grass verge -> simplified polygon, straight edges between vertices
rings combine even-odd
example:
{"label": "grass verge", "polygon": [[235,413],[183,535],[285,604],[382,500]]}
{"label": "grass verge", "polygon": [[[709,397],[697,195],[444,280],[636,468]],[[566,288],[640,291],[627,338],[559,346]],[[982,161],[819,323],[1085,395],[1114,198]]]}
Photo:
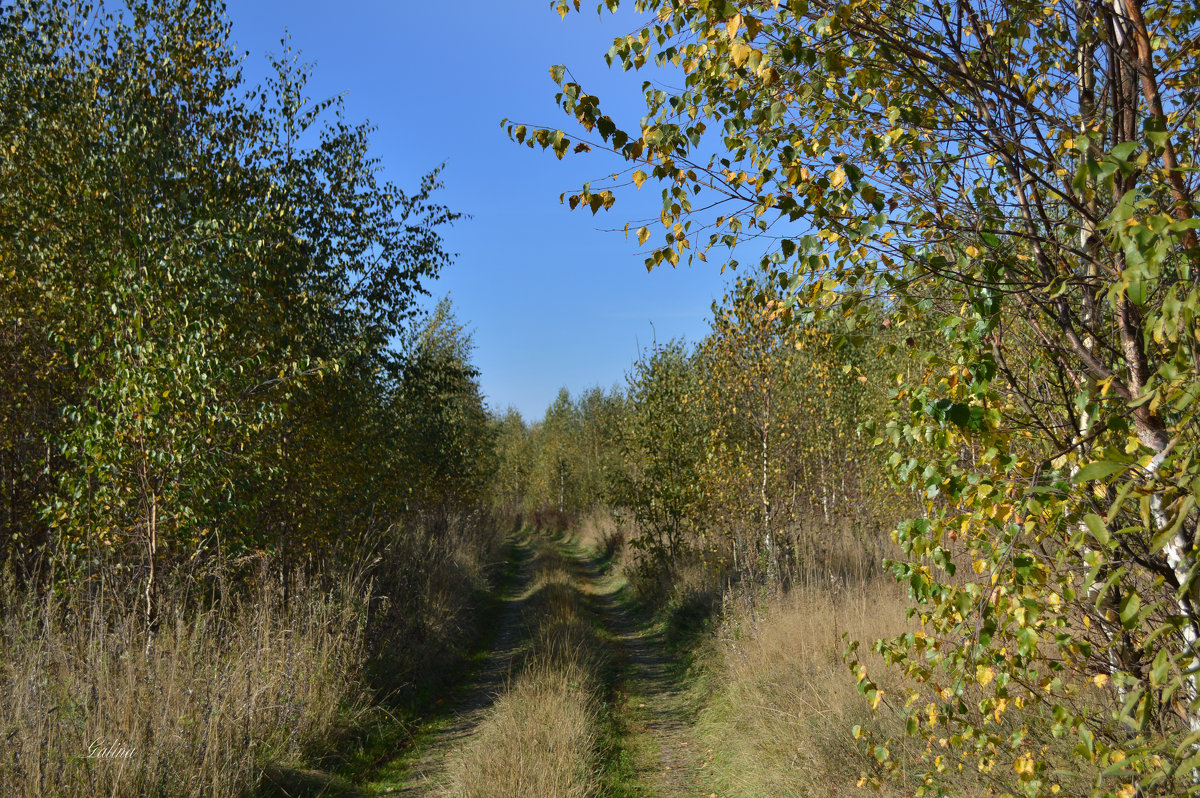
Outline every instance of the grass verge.
{"label": "grass verge", "polygon": [[401,788],[419,755],[436,737],[438,730],[451,721],[456,695],[470,686],[473,672],[477,672],[486,662],[500,632],[500,620],[504,610],[505,598],[515,589],[522,561],[527,555],[526,533],[519,533],[511,538],[505,550],[505,556],[492,589],[478,592],[476,598],[479,609],[478,622],[464,655],[427,675],[418,690],[380,719],[380,723],[362,741],[353,758],[339,771],[340,775],[360,783],[368,783],[371,791],[376,793],[392,791]]}
{"label": "grass verge", "polygon": [[875,579],[856,590],[807,587],[767,600],[729,605],[702,659],[710,681],[696,731],[714,755],[708,773],[717,792],[729,796],[778,796],[788,798],[866,795],[871,791],[857,787],[858,778],[878,765],[851,734],[856,723],[871,728],[881,737],[904,736],[903,720],[881,708],[881,715],[874,717],[857,691],[854,678],[842,660],[843,632],[855,639],[870,640],[906,627],[904,594],[894,583]]}
{"label": "grass verge", "polygon": [[354,576],[280,575],[278,564],[264,561],[227,577],[215,570],[207,581],[181,582],[163,588],[161,625],[149,642],[135,592],[108,585],[77,584],[52,595],[0,586],[0,795],[17,798],[68,795],[205,796],[352,794],[354,789],[339,774],[365,766],[375,739],[398,738],[414,727],[409,713],[436,690],[425,683],[461,657],[465,630],[475,628],[476,603],[495,555],[496,536],[468,524],[434,534],[408,528],[381,536],[373,567]]}
{"label": "grass verge", "polygon": [[5,609],[0,638],[0,737],[5,741],[0,756],[0,794],[7,796],[103,795],[223,796],[245,794],[274,766],[298,767],[318,756],[367,710],[370,698],[361,678],[365,647],[366,597],[353,583],[329,592],[310,582],[292,583],[288,597],[278,581],[264,577],[253,590],[236,599],[223,597],[205,608],[177,614],[164,622],[148,646],[139,611],[124,604],[76,594],[58,601],[21,596]]}

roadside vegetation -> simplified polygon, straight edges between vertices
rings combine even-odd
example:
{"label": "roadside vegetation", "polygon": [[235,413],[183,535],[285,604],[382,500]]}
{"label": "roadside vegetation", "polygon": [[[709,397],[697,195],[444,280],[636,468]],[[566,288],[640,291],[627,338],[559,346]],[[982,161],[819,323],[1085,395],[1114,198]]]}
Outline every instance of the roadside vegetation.
{"label": "roadside vegetation", "polygon": [[[0,794],[17,796],[309,794],[350,790],[395,759],[476,649],[514,530],[539,532],[520,653],[505,684],[445,762],[447,795],[637,796],[704,789],[707,795],[1200,795],[1200,633],[1199,244],[1200,10],[1174,0],[1081,3],[852,0],[637,2],[642,29],[616,38],[607,60],[623,69],[672,68],[670,82],[645,82],[646,117],[624,131],[563,65],[552,68],[560,105],[582,134],[509,125],[516,144],[619,162],[565,201],[598,214],[631,185],[662,184],[661,234],[633,225],[649,268],[726,255],[733,274],[701,340],[653,342],[614,389],[560,394],[539,420],[484,407],[469,333],[447,300],[419,311],[426,286],[451,260],[441,238],[459,216],[437,202],[437,167],[410,192],[381,181],[366,126],[347,123],[338,103],[305,96],[306,70],[285,46],[264,86],[244,86],[220,2],[19,0],[0,5],[0,588]],[[670,724],[636,701],[641,689],[669,704]],[[749,243],[762,258],[738,264]]]}
{"label": "roadside vegetation", "polygon": [[[752,302],[718,307],[711,336],[694,348],[654,350],[631,380],[633,429],[652,405],[639,396],[644,378],[661,373],[672,398],[644,429],[652,446],[629,445],[630,533],[645,583],[669,586],[694,563],[720,570],[720,625],[745,630],[748,641],[725,643],[725,678],[749,678],[734,660],[776,639],[753,618],[776,618],[810,589],[803,574],[845,579],[843,553],[823,541],[850,538],[903,586],[908,619],[890,630],[868,626],[845,646],[847,671],[876,721],[856,724],[863,786],[947,794],[1147,796],[1198,794],[1200,695],[1197,679],[1200,448],[1197,420],[1200,374],[1197,144],[1200,16],[1194,3],[1146,0],[1106,4],[1035,2],[649,2],[633,3],[644,16],[604,54],[609,65],[641,74],[645,116],[629,128],[563,64],[550,68],[570,131],[509,123],[513,142],[567,157],[609,158],[566,204],[597,214],[649,183],[663,200],[655,219],[629,222],[651,268],[717,260],[743,275],[748,248],[759,262]],[[792,348],[762,347],[759,328],[826,342],[790,364]],[[868,574],[845,585],[853,594],[878,595]],[[859,403],[855,379],[879,392]],[[554,6],[565,18],[582,8],[565,0]],[[695,417],[690,408],[710,396],[721,398]],[[675,480],[639,478],[655,467]]]}
{"label": "roadside vegetation", "polygon": [[243,83],[223,7],[218,2],[81,4],[56,0],[25,0],[0,6],[0,429],[0,789],[5,796],[119,795],[214,796],[295,790],[314,774],[350,767],[382,737],[401,747],[420,707],[442,689],[477,638],[478,611],[494,580],[510,524],[492,514],[493,432],[479,392],[470,338],[447,301],[421,312],[417,300],[450,258],[441,238],[458,215],[438,203],[436,167],[411,191],[384,182],[369,149],[370,127],[346,122],[337,101],[306,96],[307,71],[285,45],[265,86]]}

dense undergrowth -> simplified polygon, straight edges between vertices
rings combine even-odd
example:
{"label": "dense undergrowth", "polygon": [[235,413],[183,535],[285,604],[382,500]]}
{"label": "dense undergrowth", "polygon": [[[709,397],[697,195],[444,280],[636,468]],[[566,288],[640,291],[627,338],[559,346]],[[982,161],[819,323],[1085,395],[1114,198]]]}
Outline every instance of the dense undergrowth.
{"label": "dense undergrowth", "polygon": [[267,560],[244,567],[235,590],[216,577],[204,586],[181,584],[167,591],[174,612],[149,639],[135,602],[78,590],[51,597],[14,589],[5,593],[0,641],[0,732],[7,739],[0,765],[0,792],[10,796],[105,795],[221,796],[287,790],[304,770],[318,768],[352,773],[369,765],[361,760],[372,735],[386,731],[394,747],[404,744],[422,697],[445,686],[441,681],[456,671],[474,638],[482,596],[491,588],[504,537],[461,523],[434,536],[417,530],[395,530],[380,544],[375,561],[353,574],[331,577],[277,572]]}

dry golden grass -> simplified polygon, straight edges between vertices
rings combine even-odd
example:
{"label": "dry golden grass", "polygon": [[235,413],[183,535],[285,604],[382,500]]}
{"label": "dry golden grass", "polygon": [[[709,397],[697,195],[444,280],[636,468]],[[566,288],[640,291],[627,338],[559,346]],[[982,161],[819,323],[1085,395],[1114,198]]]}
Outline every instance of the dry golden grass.
{"label": "dry golden grass", "polygon": [[880,735],[903,734],[902,721],[885,713],[873,720],[842,658],[844,632],[852,639],[868,641],[906,629],[904,589],[884,579],[874,579],[853,589],[837,583],[800,588],[768,601],[728,609],[717,639],[711,667],[716,675],[716,690],[702,714],[698,729],[716,754],[713,765],[722,794],[737,796],[835,796],[869,794],[855,786],[859,776],[875,763],[851,736],[854,724],[874,727]]}
{"label": "dry golden grass", "polygon": [[205,611],[179,614],[162,625],[148,651],[137,609],[104,607],[99,601],[76,600],[66,607],[37,604],[30,599],[6,609],[0,640],[0,792],[7,796],[120,795],[218,796],[242,794],[258,781],[262,764],[298,762],[328,743],[350,708],[364,706],[365,695],[358,677],[362,661],[364,618],[362,597],[346,591],[326,592],[303,583],[285,605],[279,583],[269,582],[239,602],[223,601]]}
{"label": "dry golden grass", "polygon": [[[723,594],[719,626],[709,635],[701,657],[705,675],[697,730],[711,751],[714,786],[720,795],[820,798],[878,795],[871,787],[858,787],[860,776],[882,774],[869,746],[853,738],[853,728],[860,725],[875,743],[886,742],[893,762],[916,764],[928,755],[927,739],[907,736],[902,708],[907,691],[923,686],[905,682],[901,673],[868,650],[875,639],[896,637],[915,627],[905,615],[911,604],[906,585],[881,572],[867,546],[856,551],[853,537],[830,537],[822,556],[797,569],[789,590],[735,588]],[[1004,780],[1013,776],[1011,751],[997,754],[1003,764],[983,775],[976,761],[949,748],[943,753],[951,763],[940,784],[951,795],[991,796],[1018,789]],[[1076,766],[1070,744],[1052,735],[1052,717],[1032,711],[1023,716],[1029,739],[1036,741],[1047,760],[1061,764],[1064,794],[1082,794],[1088,780],[1064,775]],[[871,713],[844,659],[846,639],[861,642],[857,657],[886,694],[875,715]],[[919,784],[909,782],[903,769],[882,779],[884,795],[915,795]],[[686,573],[677,574],[672,600],[700,592],[704,581]]]}
{"label": "dry golden grass", "polygon": [[603,508],[593,510],[581,519],[572,530],[572,539],[581,548],[607,560],[626,554],[628,550],[625,545],[631,524],[618,518],[608,509]]}
{"label": "dry golden grass", "polygon": [[542,796],[549,798],[584,798],[595,794],[595,776],[591,753],[596,743],[596,706],[590,681],[593,676],[580,666],[553,665],[536,662],[529,664],[497,701],[487,718],[451,768],[453,782],[448,794],[465,798],[495,798],[501,796]]}
{"label": "dry golden grass", "polygon": [[597,700],[601,649],[570,567],[549,542],[543,542],[536,559],[528,616],[534,620],[529,647],[508,686],[489,711],[470,741],[458,752],[449,767],[450,783],[446,794],[466,798],[495,798],[499,796],[543,796],[547,798],[584,798],[597,794],[598,784],[595,756],[599,721]]}
{"label": "dry golden grass", "polygon": [[410,693],[440,688],[434,675],[446,672],[445,665],[465,652],[476,633],[478,595],[488,589],[502,559],[506,538],[493,532],[486,519],[466,518],[455,520],[444,529],[432,531],[417,525],[394,529],[370,556],[361,556],[359,560],[375,560],[369,571],[372,599],[369,623],[369,645],[372,671],[378,686],[393,692],[393,698],[404,702]]}
{"label": "dry golden grass", "polygon": [[53,601],[0,584],[0,796],[18,798],[49,796],[239,796],[253,793],[268,772],[275,781],[331,753],[341,736],[384,712],[372,704],[381,690],[399,698],[438,677],[472,637],[476,593],[485,588],[490,564],[498,559],[501,540],[466,521],[434,534],[412,527],[380,536],[369,555],[350,559],[372,564],[357,575],[319,582],[296,575],[286,593],[271,562],[233,588],[215,568],[216,597],[189,595],[177,587],[163,590],[164,619],[149,649],[135,590],[120,598],[103,598],[72,587]]}

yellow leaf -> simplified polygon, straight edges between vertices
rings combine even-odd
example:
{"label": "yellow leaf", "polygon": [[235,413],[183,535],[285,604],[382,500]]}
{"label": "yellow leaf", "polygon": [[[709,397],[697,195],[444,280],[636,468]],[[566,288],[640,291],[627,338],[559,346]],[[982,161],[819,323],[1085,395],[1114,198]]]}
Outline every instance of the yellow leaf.
{"label": "yellow leaf", "polygon": [[644,245],[650,237],[651,233],[647,227],[641,227],[638,231],[638,239],[639,245]]}
{"label": "yellow leaf", "polygon": [[839,188],[846,182],[846,176],[843,168],[839,166],[830,175],[829,180],[832,188]]}
{"label": "yellow leaf", "polygon": [[979,251],[976,247],[972,246],[968,246],[966,249],[966,254],[973,258],[978,257]]}
{"label": "yellow leaf", "polygon": [[727,21],[726,26],[726,31],[729,38],[733,40],[742,24],[742,18],[741,14],[736,14]]}
{"label": "yellow leaf", "polygon": [[639,169],[632,174],[632,180],[637,188],[640,189],[642,185],[647,179],[645,172]]}
{"label": "yellow leaf", "polygon": [[740,68],[746,63],[750,56],[752,48],[740,41],[734,41],[729,47],[730,59],[736,68]]}

